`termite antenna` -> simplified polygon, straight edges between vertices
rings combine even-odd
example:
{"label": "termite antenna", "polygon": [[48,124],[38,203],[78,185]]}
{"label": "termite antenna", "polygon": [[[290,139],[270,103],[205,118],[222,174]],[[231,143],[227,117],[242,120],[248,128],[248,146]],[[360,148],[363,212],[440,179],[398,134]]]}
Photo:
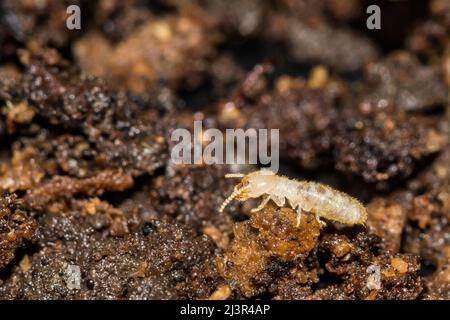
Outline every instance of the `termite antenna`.
{"label": "termite antenna", "polygon": [[242,178],[246,175],[242,173],[229,173],[225,175],[225,178]]}
{"label": "termite antenna", "polygon": [[229,197],[225,199],[221,206],[220,206],[219,210],[220,214],[230,202],[238,195],[242,192],[243,188],[239,189],[235,189]]}

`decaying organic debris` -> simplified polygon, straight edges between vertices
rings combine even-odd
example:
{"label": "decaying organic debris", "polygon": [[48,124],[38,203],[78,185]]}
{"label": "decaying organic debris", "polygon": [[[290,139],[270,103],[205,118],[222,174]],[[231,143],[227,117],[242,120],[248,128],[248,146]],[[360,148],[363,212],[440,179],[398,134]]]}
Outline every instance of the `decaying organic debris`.
{"label": "decaying organic debris", "polygon": [[14,259],[16,250],[24,246],[25,242],[31,240],[35,235],[37,224],[35,220],[27,216],[27,213],[23,206],[23,203],[13,194],[6,194],[1,196],[0,201],[0,269],[3,269],[10,262]]}
{"label": "decaying organic debris", "polygon": [[[382,30],[366,29],[366,1],[306,0],[203,0],[59,1],[3,0],[0,9],[0,299],[440,299],[450,299],[450,92],[450,6],[446,0],[382,2]],[[296,203],[267,202],[255,213],[259,201],[229,202],[225,210],[219,210],[237,183],[224,175],[257,171],[259,165],[175,165],[171,160],[171,134],[175,128],[192,129],[194,120],[203,120],[203,128],[232,129],[279,129],[280,176],[315,182],[303,185],[303,193],[319,194],[325,184],[334,191],[314,203],[315,212],[327,212],[326,227],[311,214],[303,211],[301,220],[291,205],[298,204],[297,193],[284,196],[278,188],[275,195]],[[358,199],[359,224],[345,223],[352,210],[345,200],[335,211],[336,189]],[[66,29],[66,7],[78,4],[82,13],[82,30]]]}
{"label": "decaying organic debris", "polygon": [[[268,294],[276,299],[407,299],[416,298],[422,291],[422,285],[418,275],[420,264],[418,256],[391,253],[380,248],[381,239],[364,231],[353,233],[345,230],[331,232],[321,236],[319,224],[311,214],[296,228],[296,213],[291,209],[269,206],[259,212],[254,213],[248,221],[237,224],[234,231],[235,238],[230,247],[218,261],[218,267],[225,280],[234,287],[236,296],[255,297]],[[317,283],[322,283],[322,288],[318,288]]]}
{"label": "decaying organic debris", "polygon": [[[15,267],[10,278],[1,286],[0,297],[10,299],[67,299],[71,298],[80,299],[96,298],[109,299],[166,299],[207,298],[212,292],[218,279],[214,264],[214,247],[212,241],[205,237],[198,237],[190,230],[182,226],[155,220],[144,225],[141,231],[119,237],[103,237],[104,229],[113,229],[113,224],[108,223],[108,219],[101,213],[85,216],[73,211],[48,215],[39,220],[38,252],[22,257],[27,261]],[[75,283],[76,288],[69,286],[67,269],[74,266],[80,270],[79,279]]]}

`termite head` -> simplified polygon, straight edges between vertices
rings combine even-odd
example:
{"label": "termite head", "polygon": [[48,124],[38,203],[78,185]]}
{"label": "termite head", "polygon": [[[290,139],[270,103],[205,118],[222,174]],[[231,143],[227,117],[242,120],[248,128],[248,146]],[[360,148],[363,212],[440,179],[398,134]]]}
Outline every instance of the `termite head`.
{"label": "termite head", "polygon": [[242,178],[239,184],[236,185],[232,193],[222,204],[218,212],[222,212],[225,207],[234,199],[240,201],[244,201],[250,198],[257,198],[265,194],[268,194],[273,187],[276,182],[276,175],[272,171],[268,170],[261,170],[252,172],[246,175],[241,173],[237,173],[229,174],[225,175],[226,178]]}

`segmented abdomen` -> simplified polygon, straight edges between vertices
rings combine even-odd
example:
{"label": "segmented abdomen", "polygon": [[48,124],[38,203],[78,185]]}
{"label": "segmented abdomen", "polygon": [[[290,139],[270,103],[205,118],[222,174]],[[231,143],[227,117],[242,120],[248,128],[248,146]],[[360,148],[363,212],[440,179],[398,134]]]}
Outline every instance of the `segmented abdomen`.
{"label": "segmented abdomen", "polygon": [[296,199],[292,199],[298,203],[296,203],[302,210],[316,214],[321,217],[332,220],[351,225],[364,223],[367,217],[366,209],[358,200],[346,194],[325,185],[318,183],[301,181],[297,182]]}

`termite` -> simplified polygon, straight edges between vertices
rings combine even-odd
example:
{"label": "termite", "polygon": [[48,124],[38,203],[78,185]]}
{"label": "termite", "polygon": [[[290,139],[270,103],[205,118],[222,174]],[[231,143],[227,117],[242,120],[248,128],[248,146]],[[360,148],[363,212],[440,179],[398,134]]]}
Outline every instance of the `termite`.
{"label": "termite", "polygon": [[300,225],[302,213],[307,212],[314,214],[316,219],[322,225],[326,224],[320,218],[336,221],[348,225],[365,224],[367,217],[367,212],[363,204],[356,199],[346,194],[321,183],[306,181],[299,181],[276,175],[276,174],[269,170],[260,170],[248,174],[236,173],[226,174],[225,178],[242,178],[241,182],[235,186],[234,190],[230,196],[226,198],[219,209],[220,213],[234,199],[240,201],[244,201],[250,198],[264,197],[261,203],[258,207],[252,209],[251,212],[262,210],[271,199],[279,208],[284,206],[286,201],[297,213],[297,227]]}

